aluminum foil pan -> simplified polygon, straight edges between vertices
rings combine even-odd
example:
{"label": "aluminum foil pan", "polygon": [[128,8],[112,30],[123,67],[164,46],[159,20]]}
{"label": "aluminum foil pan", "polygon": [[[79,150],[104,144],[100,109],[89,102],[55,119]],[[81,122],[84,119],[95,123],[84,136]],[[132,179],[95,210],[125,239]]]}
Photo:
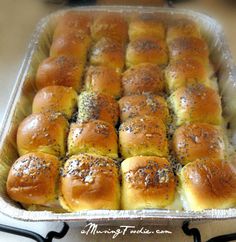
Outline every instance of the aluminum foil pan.
{"label": "aluminum foil pan", "polygon": [[[31,113],[31,107],[33,98],[36,92],[34,84],[34,79],[37,68],[40,62],[48,56],[49,48],[51,41],[54,26],[57,19],[64,11],[59,11],[48,16],[40,21],[33,36],[21,68],[6,111],[0,134],[0,211],[5,214],[11,217],[23,220],[32,221],[74,221],[82,225],[88,221],[92,221],[101,224],[115,225],[121,222],[140,224],[153,224],[174,225],[185,220],[198,220],[229,219],[236,218],[236,209],[218,209],[206,210],[199,212],[154,209],[138,210],[103,210],[83,211],[75,213],[55,213],[47,211],[28,211],[23,209],[16,203],[9,199],[6,193],[6,180],[9,169],[14,160],[18,157],[16,143],[16,131],[19,124],[23,118]],[[152,13],[157,13],[167,22],[174,19],[186,17],[191,18],[198,23],[204,36],[208,42],[213,63],[217,69],[217,73],[219,84],[219,90],[222,97],[223,104],[224,116],[229,123],[232,143],[236,144],[236,70],[234,66],[232,58],[221,27],[214,19],[202,14],[188,10],[150,7],[129,7],[85,7],[75,8],[79,11],[113,11],[124,12],[129,15],[133,12]]]}

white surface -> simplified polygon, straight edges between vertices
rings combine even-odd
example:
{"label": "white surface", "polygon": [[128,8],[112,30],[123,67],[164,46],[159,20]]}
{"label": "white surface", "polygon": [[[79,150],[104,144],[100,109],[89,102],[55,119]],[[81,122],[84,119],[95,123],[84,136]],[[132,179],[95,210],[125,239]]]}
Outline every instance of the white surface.
{"label": "white surface", "polygon": [[[33,0],[6,0],[8,1],[0,0],[0,86],[0,123],[8,101],[18,71],[22,60],[27,49],[28,42],[36,24],[40,18],[61,7],[62,6],[45,4],[45,1]],[[180,241],[182,242],[193,241],[191,237],[185,236],[180,228],[164,228],[172,232],[172,234],[140,235],[133,235],[127,234],[123,236],[121,235],[114,239],[109,235],[82,235],[80,231],[84,228],[74,228],[74,225],[69,231],[65,238],[58,241],[84,242],[86,241],[91,242],[100,241],[98,242],[121,241],[147,241],[151,242],[168,241]],[[45,236],[49,230],[54,230],[59,231],[62,225],[61,223],[32,223],[19,221],[12,219],[0,214],[0,223],[35,231]],[[202,237],[203,241],[212,237],[225,233],[229,233],[236,232],[236,220],[230,220],[232,221],[210,222],[198,226],[202,232]],[[0,232],[0,242],[18,242],[19,240],[22,242],[32,241],[32,240]],[[228,31],[228,38],[233,44],[236,39],[235,28],[227,25],[226,32]],[[227,13],[226,23],[236,23],[235,14],[232,20]],[[151,226],[153,227],[147,227],[151,230],[164,229],[158,226]],[[235,45],[231,46],[235,57],[236,55]],[[185,7],[183,3],[181,7]],[[117,227],[112,229],[117,229]]]}

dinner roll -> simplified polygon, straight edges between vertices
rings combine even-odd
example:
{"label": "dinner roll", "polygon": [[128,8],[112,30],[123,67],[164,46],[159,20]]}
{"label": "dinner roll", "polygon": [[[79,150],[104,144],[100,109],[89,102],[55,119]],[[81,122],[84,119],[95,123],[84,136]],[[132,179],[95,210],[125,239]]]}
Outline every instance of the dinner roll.
{"label": "dinner roll", "polygon": [[122,162],[121,167],[122,178],[121,197],[121,205],[122,209],[129,210],[153,208],[164,208],[169,205],[174,201],[175,195],[176,184],[173,172],[170,163],[164,158],[153,156],[137,156],[126,159]]}
{"label": "dinner roll", "polygon": [[96,19],[95,19],[93,24],[91,27],[91,34],[94,41],[99,41],[101,38],[106,37],[104,38],[109,38],[121,44],[125,44],[128,38],[128,25],[125,19],[122,15],[123,14],[112,12],[104,12],[99,14],[98,15]]}
{"label": "dinner roll", "polygon": [[149,156],[154,155],[162,157],[166,157],[168,154],[168,147],[166,133],[166,128],[164,124],[161,119],[149,116],[142,117],[136,117],[128,120],[122,123],[119,129],[119,134],[120,152],[123,158],[126,158],[139,155],[145,155]]}
{"label": "dinner roll", "polygon": [[80,154],[70,157],[65,163],[61,178],[60,187],[60,202],[63,207],[70,212],[74,212],[82,210],[101,209],[119,209],[120,205],[120,192],[119,175],[117,166],[113,160],[109,158],[101,156],[85,154]]}
{"label": "dinner roll", "polygon": [[121,44],[118,43],[111,39],[106,38],[102,38],[94,45],[91,51],[90,60],[90,64],[97,66],[98,65],[102,65],[110,67],[114,69],[118,72],[121,72],[124,66],[124,51]]}
{"label": "dinner roll", "polygon": [[121,76],[114,69],[107,66],[90,66],[86,74],[85,79],[85,89],[88,91],[92,91],[99,92],[113,96],[115,98],[119,98],[121,94]]}
{"label": "dinner roll", "polygon": [[43,88],[47,86],[58,85],[63,86],[72,87],[77,91],[79,91],[81,87],[81,81],[83,73],[84,68],[82,64],[75,58],[70,56],[59,56],[57,57],[50,57],[44,60],[39,66],[36,75],[35,84],[36,82],[36,87],[39,89]]}
{"label": "dinner roll", "polygon": [[66,141],[68,130],[68,123],[66,119],[62,115],[58,113],[51,113],[42,113],[32,114],[25,118],[20,124],[18,128],[17,135],[17,146],[19,154],[23,155],[27,153],[39,151],[57,156],[58,157],[63,157],[66,152]]}
{"label": "dinner roll", "polygon": [[7,182],[7,192],[10,198],[14,200],[23,204],[34,205],[38,205],[51,206],[55,201],[57,197],[56,191],[59,172],[60,163],[57,157],[47,154],[40,152],[36,152],[34,153],[29,153],[25,155],[20,157],[15,161],[10,170],[8,175]]}
{"label": "dinner roll", "polygon": [[34,98],[32,106],[32,112],[34,113],[45,112],[45,111],[56,112],[62,113],[67,119],[71,119],[72,115],[76,109],[77,105],[77,94],[74,89],[70,87],[58,86],[49,86],[44,88],[37,92],[36,96]]}
{"label": "dinner roll", "polygon": [[182,164],[186,164],[193,161],[197,159],[207,158],[214,159],[224,159],[224,152],[225,148],[224,139],[222,131],[219,127],[205,123],[196,123],[194,124],[190,124],[184,125],[176,129],[173,138],[173,149],[178,159]]}
{"label": "dinner roll", "polygon": [[209,159],[203,160],[198,159],[188,164],[181,170],[180,179],[182,189],[181,190],[186,206],[185,210],[189,210],[200,211],[206,209],[213,209],[217,208],[220,209],[236,207],[236,170],[235,164],[226,161]]}
{"label": "dinner roll", "polygon": [[151,63],[159,65],[166,65],[168,62],[168,51],[166,43],[162,40],[158,40],[152,37],[142,37],[140,38],[130,42],[127,47],[126,56],[126,66],[128,67],[142,63]]}
{"label": "dinner roll", "polygon": [[127,70],[123,73],[122,82],[123,94],[124,96],[129,95],[141,94],[146,93],[150,93],[157,94],[164,91],[165,86],[164,79],[162,71],[157,65],[149,63],[143,63],[132,67]]}
{"label": "dinner roll", "polygon": [[79,105],[78,116],[78,120],[84,121],[95,120],[101,120],[105,121],[114,125],[117,123],[119,114],[119,107],[117,102],[111,96],[100,93],[95,92],[91,92],[85,91],[85,92],[80,93],[78,107]]}
{"label": "dinner roll", "polygon": [[215,90],[205,86],[201,84],[197,84],[192,86],[184,87],[177,89],[170,97],[170,102],[176,118],[176,125],[181,125],[185,123],[203,122],[216,125],[220,125],[222,120],[221,113],[222,115],[221,100],[219,94]]}
{"label": "dinner roll", "polygon": [[198,83],[202,83],[206,85],[210,86],[210,83],[208,78],[208,74],[207,70],[203,64],[197,60],[193,59],[178,59],[180,60],[171,61],[165,70],[165,76],[167,87],[170,92],[172,92],[178,89],[178,88]]}
{"label": "dinner roll", "polygon": [[107,156],[111,158],[118,158],[118,153],[117,136],[115,128],[110,124],[104,121],[98,120],[93,120],[86,122],[78,122],[71,125],[69,134],[68,139],[68,151],[69,155],[72,155],[82,153],[88,153],[102,155]]}
{"label": "dinner roll", "polygon": [[158,39],[165,39],[165,28],[163,23],[158,19],[156,15],[148,13],[149,14],[141,14],[137,16],[136,16],[130,21],[129,26],[129,32],[128,30],[130,42],[140,38],[145,37],[152,37]]}
{"label": "dinner roll", "polygon": [[167,105],[167,104],[164,98],[160,96],[148,94],[149,95],[139,95],[125,96],[120,99],[118,103],[119,103],[120,111],[120,118],[121,122],[125,122],[127,119],[132,118],[139,116],[142,117],[146,115],[155,117],[160,119],[166,124],[169,120],[169,111]]}

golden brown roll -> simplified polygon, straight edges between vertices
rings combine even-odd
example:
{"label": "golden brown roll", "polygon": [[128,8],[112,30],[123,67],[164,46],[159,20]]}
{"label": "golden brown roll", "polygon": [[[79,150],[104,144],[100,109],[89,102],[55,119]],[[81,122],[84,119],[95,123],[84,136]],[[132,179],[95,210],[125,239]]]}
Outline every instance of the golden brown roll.
{"label": "golden brown roll", "polygon": [[202,122],[211,124],[216,125],[220,125],[222,120],[222,115],[221,100],[219,94],[214,90],[201,84],[197,84],[192,86],[184,87],[177,89],[170,97],[170,102],[173,110],[175,114],[176,125],[181,125],[185,123]]}
{"label": "golden brown roll", "polygon": [[68,139],[68,151],[69,155],[72,155],[81,153],[85,153],[96,154],[110,157],[111,158],[118,158],[118,143],[117,136],[115,128],[109,123],[99,120],[92,120],[87,122],[81,122],[73,123],[70,128]]}
{"label": "golden brown roll", "polygon": [[49,111],[50,112],[58,112],[63,114],[67,119],[71,119],[72,115],[76,109],[77,105],[77,95],[76,91],[72,88],[71,87],[57,86],[48,86],[38,91],[34,98],[32,106],[32,112],[34,113],[45,112]]}
{"label": "golden brown roll", "polygon": [[55,201],[57,197],[56,191],[59,172],[60,163],[57,157],[47,154],[40,152],[36,152],[34,153],[29,153],[25,155],[20,157],[15,161],[10,170],[8,175],[7,182],[7,192],[10,198],[14,200],[23,204],[32,205],[38,205],[51,206]]}
{"label": "golden brown roll", "polygon": [[173,149],[178,159],[182,164],[186,164],[193,161],[197,159],[203,159],[207,158],[212,159],[223,159],[224,157],[225,146],[223,134],[222,130],[219,127],[205,123],[197,123],[193,124],[184,125],[176,129],[173,138]]}
{"label": "golden brown roll", "polygon": [[122,82],[123,94],[124,96],[129,95],[131,95],[147,93],[157,94],[164,91],[165,86],[164,79],[162,71],[157,65],[149,63],[143,63],[132,67],[127,70],[123,73]]}
{"label": "golden brown roll", "polygon": [[90,60],[90,64],[97,66],[98,65],[102,65],[110,67],[114,69],[118,72],[121,72],[124,66],[124,51],[122,47],[119,43],[114,41],[114,40],[106,38],[102,38],[94,45],[91,51]]}
{"label": "golden brown roll", "polygon": [[129,24],[129,32],[128,30],[129,36],[129,40],[132,41],[144,37],[152,37],[156,39],[160,39],[164,40],[165,38],[165,28],[163,23],[153,14],[149,14],[151,13],[147,14],[141,14],[132,19]]}
{"label": "golden brown roll", "polygon": [[100,14],[99,14],[91,27],[91,34],[94,41],[98,41],[103,37],[112,39],[121,44],[125,44],[128,38],[128,25],[125,19],[122,15],[123,14],[112,12],[104,12]]}
{"label": "golden brown roll", "polygon": [[181,37],[192,37],[201,38],[201,36],[199,28],[197,24],[193,21],[189,19],[180,19],[175,21],[168,27],[167,32],[167,42],[170,42],[175,39]]}
{"label": "golden brown roll", "polygon": [[171,61],[165,70],[165,77],[167,85],[168,91],[172,92],[178,89],[178,88],[198,83],[202,83],[209,86],[210,85],[208,77],[208,73],[207,70],[203,64],[197,60],[193,59],[178,59],[180,60]]}
{"label": "golden brown roll", "polygon": [[136,156],[127,159],[122,162],[121,167],[122,178],[121,199],[121,205],[122,209],[129,210],[141,209],[154,208],[164,208],[169,205],[174,201],[175,196],[176,184],[173,172],[170,163],[164,158],[153,156]]}
{"label": "golden brown roll", "polygon": [[165,125],[169,120],[169,112],[167,104],[164,98],[160,96],[154,95],[148,94],[150,95],[139,95],[125,96],[119,100],[120,114],[120,118],[121,122],[125,122],[127,119],[137,117],[137,116],[142,117],[146,115],[155,117],[162,120]]}
{"label": "golden brown roll", "polygon": [[166,133],[166,128],[164,124],[161,119],[149,116],[145,116],[143,117],[136,117],[128,120],[121,124],[119,131],[119,138],[120,152],[123,158],[126,158],[139,155],[155,156],[166,157],[168,154],[168,147]]}
{"label": "golden brown roll", "polygon": [[72,31],[83,31],[88,34],[90,33],[90,27],[93,18],[91,14],[92,13],[88,14],[86,12],[70,11],[69,11],[64,14],[64,15],[60,17],[55,28],[54,34],[53,37],[55,39],[63,35],[67,32]]}
{"label": "golden brown roll", "polygon": [[44,60],[39,66],[36,74],[36,78],[35,80],[37,88],[39,89],[43,88],[47,86],[58,85],[63,86],[72,87],[77,91],[79,91],[81,87],[81,81],[83,73],[84,67],[76,58],[67,56],[60,56],[56,57],[50,57]]}
{"label": "golden brown roll", "polygon": [[85,81],[85,87],[87,91],[92,91],[99,92],[113,96],[115,98],[119,98],[121,94],[121,78],[120,74],[115,71],[114,69],[107,66],[90,66],[86,74]]}
{"label": "golden brown roll", "polygon": [[128,67],[142,63],[151,63],[159,65],[166,65],[168,62],[168,51],[166,43],[162,40],[158,40],[154,38],[148,37],[143,37],[132,41],[128,44],[128,45],[126,53],[126,66]]}
{"label": "golden brown roll", "polygon": [[95,120],[101,120],[105,121],[114,125],[117,123],[119,115],[119,108],[118,104],[115,100],[115,99],[108,95],[102,94],[103,93],[89,92],[85,91],[80,94],[79,99],[79,103],[78,120],[84,121]]}
{"label": "golden brown roll", "polygon": [[65,33],[65,34],[53,39],[53,41],[50,50],[50,55],[51,57],[62,56],[60,55],[67,56],[72,56],[78,59],[80,62],[85,63],[87,59],[87,54],[89,47],[90,49],[91,42],[91,38],[88,34],[81,30],[75,31],[72,30]]}
{"label": "golden brown roll", "polygon": [[204,64],[208,64],[209,62],[209,52],[207,44],[204,40],[199,38],[193,37],[180,37],[175,39],[169,43],[169,52],[170,60],[175,60],[187,58],[188,59],[195,59],[203,63]]}
{"label": "golden brown roll", "polygon": [[182,195],[186,204],[186,210],[190,210],[199,211],[206,209],[213,209],[217,208],[220,209],[236,207],[236,170],[235,164],[226,161],[209,159],[203,160],[198,159],[188,164],[181,170],[180,179],[182,190]]}
{"label": "golden brown roll", "polygon": [[120,205],[120,194],[119,175],[117,166],[113,160],[109,158],[105,157],[86,154],[81,154],[70,157],[66,162],[64,166],[63,173],[61,178],[60,187],[60,202],[63,208],[69,211],[73,211],[74,212],[82,210],[101,209],[119,209]]}
{"label": "golden brown roll", "polygon": [[18,128],[17,135],[17,146],[19,154],[22,155],[32,152],[36,152],[38,151],[54,155],[58,157],[63,157],[66,152],[66,141],[68,130],[68,123],[66,119],[61,114],[57,113],[51,113],[42,113],[32,114],[25,118],[20,124]]}

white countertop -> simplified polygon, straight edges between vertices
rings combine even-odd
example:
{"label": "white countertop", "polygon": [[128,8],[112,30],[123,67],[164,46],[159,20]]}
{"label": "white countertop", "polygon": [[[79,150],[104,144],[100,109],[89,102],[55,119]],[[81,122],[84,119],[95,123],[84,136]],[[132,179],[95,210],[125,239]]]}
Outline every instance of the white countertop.
{"label": "white countertop", "polygon": [[[15,0],[0,0],[0,86],[0,122],[1,122],[8,100],[24,55],[26,53],[29,40],[37,22],[44,16],[55,10],[64,6],[46,3],[46,1],[32,0],[23,0],[19,1]],[[170,241],[193,241],[192,237],[185,236],[180,227],[176,228],[167,227],[166,229],[172,232],[171,234],[139,235],[133,235],[127,234],[123,236],[121,235],[114,239],[109,235],[87,235],[81,234],[82,228],[74,228],[74,226],[69,231],[65,238],[57,241],[86,242],[93,242],[97,241],[101,242],[116,241],[143,241],[148,239],[149,242]],[[236,22],[236,9],[224,12],[221,7],[217,8],[214,3],[215,11],[212,10],[212,3],[204,5],[204,11],[208,11],[213,17],[217,17],[223,25],[229,42],[231,43],[231,48],[233,55],[236,61],[236,30],[235,26]],[[236,232],[236,220],[208,222],[198,226],[202,232],[202,240],[204,241],[214,236],[226,233],[231,233]],[[23,222],[9,218],[0,214],[0,224],[6,224],[35,231],[45,236],[49,230],[60,230],[62,223],[35,223]],[[0,241],[9,242],[18,242],[19,238],[23,242],[32,241],[32,240],[0,232]],[[183,7],[194,7],[201,10],[201,0],[196,3],[184,3],[177,5]],[[162,229],[162,227],[156,226],[146,227],[151,230]],[[140,230],[140,227],[135,228]]]}

